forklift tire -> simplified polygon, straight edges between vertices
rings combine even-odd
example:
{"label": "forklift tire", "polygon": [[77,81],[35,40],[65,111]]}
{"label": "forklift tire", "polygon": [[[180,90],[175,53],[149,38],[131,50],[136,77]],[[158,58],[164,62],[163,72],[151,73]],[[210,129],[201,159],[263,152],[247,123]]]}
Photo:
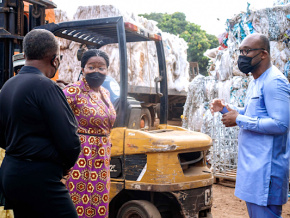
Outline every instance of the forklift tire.
{"label": "forklift tire", "polygon": [[145,200],[131,200],[122,205],[118,212],[117,218],[132,218],[130,217],[139,218],[161,218],[161,216],[157,208],[151,203]]}
{"label": "forklift tire", "polygon": [[140,128],[142,129],[144,128],[150,130],[151,126],[151,116],[150,112],[148,108],[142,108],[141,111],[141,117]]}

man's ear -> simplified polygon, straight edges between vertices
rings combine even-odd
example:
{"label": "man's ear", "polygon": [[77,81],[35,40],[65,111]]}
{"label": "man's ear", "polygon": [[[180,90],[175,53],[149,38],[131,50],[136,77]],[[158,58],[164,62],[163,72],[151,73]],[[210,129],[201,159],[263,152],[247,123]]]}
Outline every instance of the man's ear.
{"label": "man's ear", "polygon": [[52,66],[57,67],[56,63],[55,62],[56,56],[54,56],[51,60],[51,64]]}
{"label": "man's ear", "polygon": [[263,50],[262,53],[263,54],[261,58],[264,59],[270,54],[265,50]]}

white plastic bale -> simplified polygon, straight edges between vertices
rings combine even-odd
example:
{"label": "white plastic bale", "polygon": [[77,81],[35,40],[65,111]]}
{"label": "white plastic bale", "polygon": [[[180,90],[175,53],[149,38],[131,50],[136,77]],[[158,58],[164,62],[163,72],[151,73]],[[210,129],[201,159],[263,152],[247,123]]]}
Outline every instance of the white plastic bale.
{"label": "white plastic bale", "polygon": [[240,76],[235,76],[234,78],[233,76],[232,83],[232,89],[241,89],[242,87],[242,82],[243,78]]}
{"label": "white plastic bale", "polygon": [[203,55],[211,59],[217,58],[216,57],[218,52],[218,48],[214,48],[210,49],[206,50],[206,51]]}
{"label": "white plastic bale", "polygon": [[[161,32],[163,41],[166,60],[168,87],[180,91],[184,90],[187,91],[189,83],[189,64],[187,61],[187,44],[183,39],[171,34],[163,32],[156,26],[158,24],[154,21],[148,20],[133,13],[123,12],[111,5],[98,5],[94,6],[82,6],[78,8],[73,18],[77,20],[110,17],[119,16],[123,16],[125,22],[130,22],[135,24],[140,27],[144,27],[149,30],[155,33]],[[127,47],[128,81],[129,85],[133,85],[155,87],[154,78],[159,75],[159,71],[155,43],[153,42],[139,42],[137,43],[127,43]],[[62,62],[62,67],[60,67],[60,78],[68,78],[70,83],[72,78],[77,79],[80,64],[75,55],[80,46],[77,42],[72,45],[69,44],[69,49],[73,52],[65,52],[61,51],[62,54],[69,55],[65,60],[72,60],[69,62]],[[100,48],[109,54],[110,60],[109,74],[119,82],[120,81],[119,74],[119,54],[118,45],[112,44]],[[58,16],[56,22],[63,21]],[[68,47],[66,44],[64,48]],[[70,66],[64,66],[68,64]]]}
{"label": "white plastic bale", "polygon": [[262,9],[255,11],[252,12],[253,16],[252,22],[254,27],[255,31],[261,33],[265,35],[271,39],[273,37],[278,39],[282,39],[286,30],[289,29],[289,21],[286,16],[289,12],[289,5],[287,6],[277,6],[272,8],[268,8]]}
{"label": "white plastic bale", "polygon": [[[55,10],[55,19],[57,23],[62,22],[69,21],[69,19],[66,12],[59,10]],[[57,39],[59,39],[60,47],[61,50],[66,49],[68,48],[71,42],[71,41],[65,39],[59,38]]]}
{"label": "white plastic bale", "polygon": [[200,133],[203,123],[203,119],[205,111],[204,105],[203,104],[196,108],[194,107],[190,107],[190,113],[188,117],[187,116],[188,122],[183,122],[183,127],[193,131],[199,131]]}
{"label": "white plastic bale", "polygon": [[166,60],[168,79],[168,87],[174,87],[176,90],[181,91],[184,89],[186,91],[189,84],[189,64],[186,59],[187,59],[187,49],[188,47],[185,41],[180,39],[179,37],[168,33],[163,33],[162,36],[163,37],[164,49]]}
{"label": "white plastic bale", "polygon": [[236,90],[232,90],[231,93],[230,102],[228,102],[232,105],[239,107],[243,107],[244,105],[245,98],[246,94],[246,89],[240,89]]}
{"label": "white plastic bale", "polygon": [[202,121],[201,132],[207,134],[207,135],[211,135],[212,133],[212,121],[213,117],[211,113],[210,109],[207,109],[204,113]]}
{"label": "white plastic bale", "polygon": [[288,60],[285,50],[282,50],[280,53],[280,57],[283,62],[287,62]]}
{"label": "white plastic bale", "polygon": [[275,24],[279,27],[280,33],[279,39],[282,39],[284,37],[284,33],[289,29],[289,19],[285,16],[289,14],[290,10],[290,5],[288,6],[279,6],[273,7],[272,11],[273,11],[275,18]]}
{"label": "white plastic bale", "polygon": [[224,99],[226,103],[227,102],[230,102],[230,96],[232,84],[232,79],[224,81],[219,81],[218,84],[218,98],[220,99]]}
{"label": "white plastic bale", "polygon": [[[63,55],[63,59],[62,60],[59,68],[59,72],[66,72],[64,73],[59,73],[59,79],[70,82],[75,81],[76,81],[80,73],[81,69],[80,63],[78,64],[74,63],[77,61],[78,62],[76,58],[74,59],[69,58],[74,55],[71,55],[75,53],[75,56],[77,51],[78,50],[72,49],[64,49],[66,50],[61,50],[61,54]],[[67,64],[62,64],[65,63]]]}
{"label": "white plastic bale", "polygon": [[183,122],[182,126],[191,130],[200,130],[202,122],[204,109],[205,93],[205,77],[202,75],[197,75],[191,82],[189,86],[189,88],[186,100],[184,107],[183,116],[184,114]]}
{"label": "white plastic bale", "polygon": [[290,55],[290,49],[286,46],[284,50],[282,51],[284,51],[286,56],[286,60],[289,61]]}
{"label": "white plastic bale", "polygon": [[217,94],[218,94],[217,85],[214,77],[212,76],[209,76],[205,77],[205,101],[209,102],[218,97]]}
{"label": "white plastic bale", "polygon": [[289,58],[289,55],[287,58],[286,53],[286,52],[288,53],[285,43],[281,42],[271,41],[270,44],[270,49],[272,63],[277,67],[283,72],[284,67]]}
{"label": "white plastic bale", "polygon": [[269,23],[267,14],[265,10],[259,10],[255,12],[253,17],[252,24],[256,32],[266,35],[268,38],[269,36],[269,32],[268,34],[269,28]]}
{"label": "white plastic bale", "polygon": [[276,0],[273,2],[273,6],[280,5],[285,5],[289,3],[290,1],[288,0]]}
{"label": "white plastic bale", "polygon": [[246,14],[244,14],[242,15],[243,25],[243,29],[246,35],[248,35],[252,32],[251,31],[248,25],[248,22],[252,20],[253,18],[253,14],[248,14],[250,15]]}
{"label": "white plastic bale", "polygon": [[175,70],[174,68],[177,58],[173,53],[172,44],[172,42],[166,39],[163,40],[164,50],[165,58],[167,69],[167,77],[168,87],[172,87],[173,85],[173,75]]}
{"label": "white plastic bale", "polygon": [[[285,16],[290,14],[290,4],[278,6],[271,8],[267,8],[254,11],[250,11],[250,15],[248,17],[243,13],[237,15],[231,19],[232,24],[237,24],[243,20],[243,27],[247,36],[249,33],[249,28],[246,22],[252,23],[255,32],[261,33],[267,36],[270,40],[274,38],[278,40],[271,41],[271,50],[275,50],[271,54],[272,63],[277,66],[280,71],[284,70],[285,65],[289,59],[290,56],[288,46],[289,46],[287,29],[289,32],[289,19]],[[232,60],[233,65],[232,68],[232,72],[233,76],[246,76],[241,72],[240,72],[237,65],[238,55],[237,51],[241,42],[241,33],[239,28],[236,32],[231,30],[228,33],[228,42],[227,40],[228,47],[227,49],[219,52],[223,53],[229,50]],[[220,69],[221,59],[215,58],[217,59],[212,59],[211,67],[210,71],[217,71],[217,76],[220,76]],[[212,66],[217,67],[213,70]],[[222,79],[225,77],[221,77]]]}
{"label": "white plastic bale", "polygon": [[[117,67],[117,66],[119,62],[119,56],[118,45],[114,44],[110,45],[107,45],[102,47],[102,48],[100,49],[104,51],[109,55],[110,65],[108,69],[109,75],[116,79],[116,81],[120,82],[120,76],[119,67]],[[128,75],[130,75],[130,68],[128,68]],[[129,65],[129,60],[128,63]]]}
{"label": "white plastic bale", "polygon": [[215,69],[215,65],[211,65],[211,67],[212,67],[208,73],[210,77],[211,76],[214,77],[216,80],[217,76],[217,73]]}
{"label": "white plastic bale", "polygon": [[205,113],[205,109],[203,104],[201,105],[193,111],[192,110],[191,121],[189,126],[189,130],[191,130],[200,132],[202,127],[204,114]]}
{"label": "white plastic bale", "polygon": [[219,76],[219,80],[224,81],[231,77],[232,77],[232,59],[228,49],[225,49],[221,54],[219,62],[216,63],[216,69],[218,72]]}
{"label": "white plastic bale", "polygon": [[61,63],[59,67],[59,78],[68,82],[73,82],[77,80],[81,71],[81,64],[79,60],[78,62],[77,56],[77,52],[79,48],[80,44],[75,42],[71,41],[73,42],[69,42],[69,47],[66,49],[62,49],[60,50],[60,54],[64,56],[63,57]]}
{"label": "white plastic bale", "polygon": [[[240,14],[231,19],[231,20],[235,25],[243,20],[243,26],[246,34],[249,34],[248,29],[249,31],[248,25],[244,25],[248,22],[252,23],[254,28],[254,32],[258,32],[270,37],[270,33],[272,38],[275,37],[279,39],[278,41],[270,41],[271,53],[271,58],[272,62],[279,70],[283,72],[286,64],[289,60],[290,56],[289,44],[287,41],[288,34],[286,34],[286,30],[290,29],[289,26],[289,19],[287,19],[286,15],[290,14],[290,4],[283,6],[278,6],[271,8],[266,9],[262,9],[255,11],[251,11],[250,16],[245,18],[245,14]],[[219,80],[226,81],[224,80],[230,78],[225,76],[224,69],[222,59],[225,53],[229,52],[232,60],[232,67],[231,65],[232,76],[240,76],[247,77],[238,69],[238,65],[237,63],[239,54],[238,53],[238,49],[241,42],[241,35],[238,28],[238,31],[229,31],[227,45],[228,43],[228,48],[224,50],[220,50],[216,58],[212,58],[210,65],[210,75],[216,75]]]}
{"label": "white plastic bale", "polygon": [[222,53],[223,52],[219,51],[215,60],[215,70],[216,76],[219,80],[220,76],[220,72],[221,60]]}

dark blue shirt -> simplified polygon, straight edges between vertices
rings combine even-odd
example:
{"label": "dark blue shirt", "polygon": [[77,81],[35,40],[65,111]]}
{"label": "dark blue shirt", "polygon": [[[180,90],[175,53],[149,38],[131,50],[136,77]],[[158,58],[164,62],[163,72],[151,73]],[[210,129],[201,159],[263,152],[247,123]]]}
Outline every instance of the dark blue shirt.
{"label": "dark blue shirt", "polygon": [[43,73],[34,67],[24,66],[21,70],[18,75],[8,80],[4,85],[0,93],[0,146],[6,150],[6,154],[21,159],[48,161],[56,162],[62,164],[66,170],[73,166],[78,157],[80,150],[80,143],[77,133],[77,122],[72,111],[67,102],[63,92],[56,84],[56,83],[45,77]]}

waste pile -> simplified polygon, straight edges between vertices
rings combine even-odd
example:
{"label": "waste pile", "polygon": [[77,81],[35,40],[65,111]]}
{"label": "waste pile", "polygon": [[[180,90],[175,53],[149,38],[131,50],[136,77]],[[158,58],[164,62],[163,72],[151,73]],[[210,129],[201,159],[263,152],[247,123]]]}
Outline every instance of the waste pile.
{"label": "waste pile", "polygon": [[[189,83],[189,64],[187,61],[187,44],[184,39],[178,37],[178,36],[161,31],[157,26],[156,22],[137,15],[133,13],[123,12],[111,5],[99,5],[95,6],[82,6],[78,8],[73,18],[75,20],[123,16],[124,21],[132,23],[139,27],[144,28],[155,33],[161,33],[163,41],[166,60],[166,64],[168,77],[168,88],[176,89],[178,91],[187,91]],[[135,43],[127,43],[128,73],[128,79],[129,85],[133,85],[155,87],[154,78],[158,76],[159,70],[156,50],[154,42],[139,42]],[[66,40],[61,40],[61,54],[63,54],[63,60],[59,70],[59,78],[69,82],[73,82],[77,80],[81,70],[80,63],[77,59],[77,52],[80,47],[80,44]],[[119,83],[119,52],[117,44],[112,44],[100,48],[109,54],[110,60],[109,75],[116,79]],[[56,9],[56,23],[69,20],[65,12]]]}
{"label": "waste pile", "polygon": [[273,6],[281,5],[285,5],[289,3],[290,3],[290,0],[275,0],[273,4]]}
{"label": "waste pile", "polygon": [[270,53],[272,62],[284,75],[290,79],[290,42],[290,1],[277,1],[272,8],[266,8],[258,10],[250,10],[250,5],[248,4],[247,10],[226,21],[227,27],[226,31],[219,36],[220,47],[206,51],[204,55],[211,59],[208,69],[209,76],[199,76],[193,79],[189,86],[188,94],[184,109],[183,118],[183,127],[193,130],[203,132],[210,135],[213,140],[213,145],[211,153],[208,157],[208,161],[213,164],[214,172],[224,172],[236,168],[238,147],[237,143],[238,127],[225,128],[220,120],[222,115],[216,112],[214,116],[210,113],[209,106],[210,102],[215,98],[222,98],[228,103],[238,107],[243,107],[247,88],[251,80],[253,79],[251,75],[248,76],[239,71],[237,64],[239,45],[246,36],[255,32],[264,34],[269,38],[271,49]]}

